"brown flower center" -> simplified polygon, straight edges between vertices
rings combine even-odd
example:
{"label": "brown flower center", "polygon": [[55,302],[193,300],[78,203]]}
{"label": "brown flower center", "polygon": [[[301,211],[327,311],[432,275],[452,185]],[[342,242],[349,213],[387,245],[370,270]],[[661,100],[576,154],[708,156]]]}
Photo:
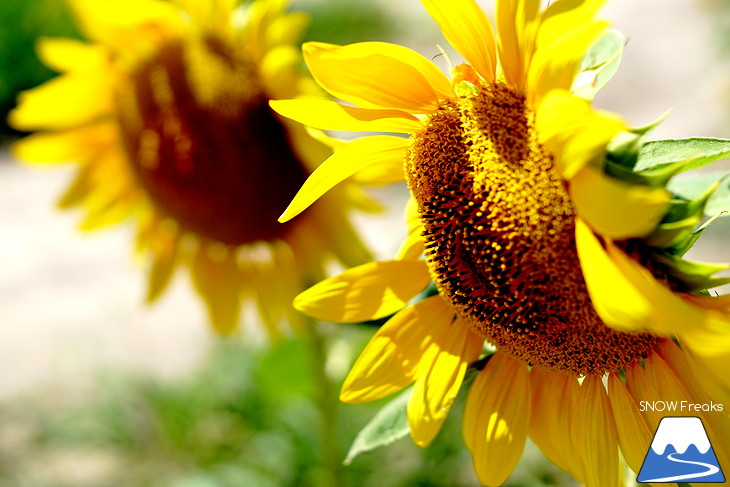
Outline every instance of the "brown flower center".
{"label": "brown flower center", "polygon": [[415,136],[406,166],[410,188],[418,203],[425,230],[427,262],[441,294],[485,339],[531,364],[574,375],[582,375],[620,369],[647,356],[658,342],[652,335],[620,333],[608,328],[596,314],[587,291],[576,249],[574,211],[565,183],[555,169],[552,158],[538,142],[534,124],[534,115],[522,97],[503,84],[494,84],[459,99],[430,116],[424,129]]}
{"label": "brown flower center", "polygon": [[151,58],[136,68],[127,85],[120,88],[118,118],[128,157],[139,182],[160,210],[177,220],[185,229],[226,244],[235,245],[282,237],[289,227],[276,222],[278,217],[306,178],[307,173],[291,147],[285,129],[270,109],[251,62],[213,36],[200,40],[168,43]]}

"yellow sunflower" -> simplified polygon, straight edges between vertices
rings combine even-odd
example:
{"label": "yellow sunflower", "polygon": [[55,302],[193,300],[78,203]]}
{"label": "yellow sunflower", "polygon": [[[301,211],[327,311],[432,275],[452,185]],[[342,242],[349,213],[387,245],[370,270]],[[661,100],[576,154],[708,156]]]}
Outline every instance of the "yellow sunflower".
{"label": "yellow sunflower", "polygon": [[81,206],[85,211],[82,229],[93,229],[132,218],[138,226],[138,250],[150,260],[148,302],[158,299],[178,266],[188,267],[195,287],[207,305],[212,324],[219,332],[229,333],[236,327],[243,299],[255,301],[271,334],[278,334],[284,319],[296,324],[297,314],[289,312],[295,294],[322,277],[322,264],[332,255],[348,265],[360,264],[370,258],[346,219],[348,207],[368,204],[352,187],[332,195],[308,211],[302,220],[282,225],[275,220],[314,167],[332,153],[330,148],[310,136],[302,126],[279,117],[268,106],[269,99],[293,96],[317,86],[299,73],[300,51],[293,44],[308,21],[302,13],[285,13],[286,0],[258,0],[244,6],[233,0],[200,0],[158,1],[70,0],[79,26],[89,42],[61,39],[42,39],[38,45],[41,60],[63,74],[47,83],[22,94],[9,122],[17,129],[38,132],[22,140],[13,147],[17,158],[35,163],[75,162],[79,167],[78,176],[59,203],[62,208]]}
{"label": "yellow sunflower", "polygon": [[[620,484],[620,451],[630,467],[638,472],[661,414],[640,411],[641,401],[668,400],[730,404],[730,382],[724,372],[730,364],[730,298],[693,294],[722,281],[710,276],[726,266],[699,265],[682,260],[680,250],[694,241],[703,202],[676,201],[660,181],[661,171],[641,175],[606,159],[608,143],[629,155],[638,140],[618,117],[594,110],[587,99],[577,97],[576,70],[591,44],[606,31],[607,23],[594,19],[602,0],[557,0],[541,11],[539,0],[496,0],[496,38],[487,17],[473,0],[421,0],[450,43],[469,63],[455,66],[450,80],[427,59],[402,46],[372,42],[340,46],[308,42],[303,49],[306,63],[322,88],[353,106],[308,99],[274,101],[270,105],[281,114],[317,129],[406,133],[409,137],[374,135],[344,144],[311,175],[281,218],[286,222],[350,175],[376,171],[385,180],[405,177],[413,199],[406,210],[409,235],[394,261],[367,263],[313,286],[295,299],[297,309],[323,320],[353,322],[390,317],[358,358],[343,386],[341,400],[354,403],[382,398],[414,383],[407,409],[411,436],[418,445],[427,446],[440,429],[471,365],[479,370],[468,395],[462,432],[479,478],[486,486],[503,484],[515,467],[528,435],[553,462],[588,486],[614,486]],[[703,417],[722,465],[730,465],[726,440],[730,435],[728,407],[724,412],[677,412]]]}

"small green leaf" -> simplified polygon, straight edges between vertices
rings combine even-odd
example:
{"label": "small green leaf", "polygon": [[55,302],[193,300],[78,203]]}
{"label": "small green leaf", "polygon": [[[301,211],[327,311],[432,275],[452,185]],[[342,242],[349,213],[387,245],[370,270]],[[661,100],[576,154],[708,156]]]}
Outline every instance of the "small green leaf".
{"label": "small green leaf", "polygon": [[572,91],[578,96],[588,99],[592,99],[598,91],[606,85],[618,70],[625,43],[625,38],[619,31],[611,29],[593,44],[582,60],[577,72]]}
{"label": "small green leaf", "polygon": [[343,464],[348,465],[361,453],[371,451],[378,448],[389,445],[409,434],[409,427],[406,410],[407,405],[412,389],[408,388],[383,407],[358,434],[346,456]]}
{"label": "small green leaf", "polygon": [[713,138],[688,138],[686,139],[674,139],[651,141],[644,144],[641,149],[635,170],[639,172],[663,167],[677,168],[677,173],[706,166],[716,161],[730,157],[730,140]]}

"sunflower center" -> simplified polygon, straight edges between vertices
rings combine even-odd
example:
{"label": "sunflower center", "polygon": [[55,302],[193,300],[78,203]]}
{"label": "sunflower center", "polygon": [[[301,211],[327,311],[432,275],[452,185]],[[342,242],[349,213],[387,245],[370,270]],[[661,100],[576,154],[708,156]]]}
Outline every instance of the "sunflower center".
{"label": "sunflower center", "polygon": [[498,83],[461,97],[430,116],[424,129],[415,136],[406,165],[409,185],[417,201],[425,228],[426,256],[431,273],[441,293],[458,313],[485,339],[531,364],[574,375],[581,375],[625,368],[628,364],[646,357],[657,343],[652,335],[619,333],[605,326],[593,308],[581,270],[575,243],[574,209],[564,182],[554,167],[553,159],[538,142],[533,113],[521,95]]}
{"label": "sunflower center", "polygon": [[136,67],[127,86],[120,87],[118,117],[127,154],[139,182],[162,212],[177,220],[185,229],[226,244],[235,245],[282,237],[289,227],[276,222],[278,217],[306,178],[306,170],[291,148],[286,131],[270,109],[251,62],[217,39],[211,37],[193,42],[166,44],[151,58]]}

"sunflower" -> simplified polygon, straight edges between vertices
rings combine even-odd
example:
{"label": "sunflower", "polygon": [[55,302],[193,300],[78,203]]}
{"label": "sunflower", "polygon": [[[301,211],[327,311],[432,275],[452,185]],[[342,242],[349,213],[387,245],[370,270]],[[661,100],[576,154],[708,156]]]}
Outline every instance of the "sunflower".
{"label": "sunflower", "polygon": [[36,163],[76,162],[79,174],[59,203],[62,208],[82,206],[86,215],[80,227],[89,230],[131,219],[137,224],[138,250],[150,264],[147,301],[158,299],[178,267],[188,267],[196,290],[206,303],[212,325],[223,334],[235,329],[243,299],[255,301],[270,332],[278,335],[284,319],[295,324],[299,318],[289,311],[295,293],[323,277],[322,264],[332,256],[351,266],[370,258],[346,219],[347,209],[368,204],[353,187],[338,192],[308,211],[302,220],[282,225],[275,220],[314,167],[331,154],[331,149],[307,133],[302,126],[279,117],[268,107],[268,99],[294,96],[317,86],[298,72],[299,49],[292,45],[308,21],[302,13],[285,13],[286,0],[258,0],[242,7],[235,0],[199,0],[118,2],[111,0],[71,0],[71,5],[87,42],[65,39],[41,39],[38,53],[47,65],[63,73],[55,79],[20,96],[18,108],[10,115],[10,123],[19,130],[40,131],[16,143],[13,151],[19,159]]}
{"label": "sunflower", "polygon": [[[412,198],[406,210],[408,235],[395,260],[365,264],[317,284],[297,297],[294,307],[321,320],[351,322],[387,318],[354,365],[343,386],[340,398],[349,404],[380,399],[413,384],[407,408],[411,437],[419,446],[427,446],[437,434],[470,368],[478,371],[466,399],[463,436],[482,484],[501,485],[514,469],[529,435],[550,460],[588,486],[614,486],[620,483],[620,451],[629,467],[638,472],[661,414],[641,411],[641,401],[676,400],[694,404],[730,402],[730,383],[723,372],[730,364],[730,296],[714,297],[697,293],[723,281],[710,275],[728,266],[701,265],[681,259],[682,250],[695,241],[704,201],[679,201],[665,187],[662,170],[644,174],[631,170],[643,130],[630,131],[619,117],[593,109],[575,72],[592,44],[607,31],[607,23],[594,18],[602,0],[557,0],[541,11],[538,0],[496,0],[497,37],[485,13],[471,0],[421,0],[449,42],[467,61],[453,68],[451,80],[427,59],[402,46],[373,42],[340,46],[310,42],[303,46],[305,60],[316,81],[331,94],[349,104],[304,99],[272,101],[275,111],[316,129],[402,133],[410,136],[373,135],[345,143],[310,176],[281,218],[285,222],[349,176],[377,171],[384,180],[406,178]],[[722,465],[730,465],[725,439],[730,437],[729,413],[686,411],[675,414],[699,415],[706,422]]]}

